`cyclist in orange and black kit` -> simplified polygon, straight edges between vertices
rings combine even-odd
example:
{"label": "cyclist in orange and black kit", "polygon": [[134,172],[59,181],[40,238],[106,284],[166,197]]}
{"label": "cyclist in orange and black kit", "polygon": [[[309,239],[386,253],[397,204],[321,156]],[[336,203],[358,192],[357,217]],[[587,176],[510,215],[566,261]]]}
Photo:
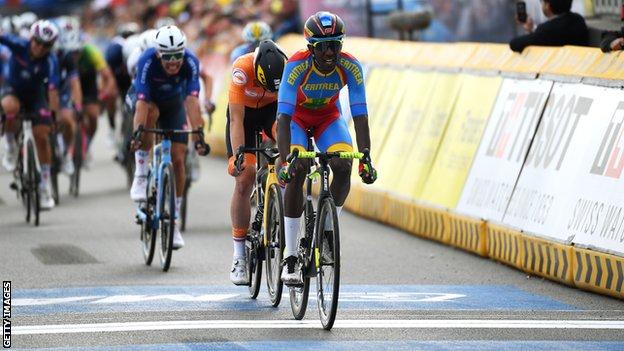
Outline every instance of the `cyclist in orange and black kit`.
{"label": "cyclist in orange and black kit", "polygon": [[253,186],[256,174],[256,162],[254,153],[245,153],[242,170],[239,174],[234,165],[235,159],[234,149],[237,155],[243,147],[255,147],[255,131],[260,128],[270,139],[275,139],[275,120],[277,108],[277,93],[287,57],[272,40],[266,40],[261,42],[254,52],[241,56],[233,63],[232,80],[229,89],[229,105],[227,113],[226,136],[226,143],[229,160],[228,173],[235,177],[236,183],[230,209],[232,224],[232,231],[234,250],[232,268],[230,275],[231,281],[237,285],[247,284],[247,273],[245,251],[245,242],[250,221],[251,211],[249,199]]}

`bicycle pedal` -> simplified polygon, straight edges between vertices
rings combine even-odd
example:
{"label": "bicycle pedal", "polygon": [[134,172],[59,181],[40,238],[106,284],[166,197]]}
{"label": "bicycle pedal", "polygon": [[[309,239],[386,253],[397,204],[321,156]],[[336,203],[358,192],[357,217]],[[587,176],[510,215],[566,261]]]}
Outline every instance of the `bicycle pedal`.
{"label": "bicycle pedal", "polygon": [[19,189],[18,185],[16,184],[18,183],[12,182],[11,182],[9,186],[11,190],[18,191]]}

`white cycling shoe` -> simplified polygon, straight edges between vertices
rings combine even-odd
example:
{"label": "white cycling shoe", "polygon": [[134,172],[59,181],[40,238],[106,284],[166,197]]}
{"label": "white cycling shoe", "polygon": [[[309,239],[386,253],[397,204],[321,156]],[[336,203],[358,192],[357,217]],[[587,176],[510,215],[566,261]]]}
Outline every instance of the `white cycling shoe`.
{"label": "white cycling shoe", "polygon": [[44,185],[40,185],[39,190],[40,190],[39,199],[40,209],[43,210],[49,210],[55,207],[55,202],[52,196],[51,192],[51,188],[48,184],[48,186]]}
{"label": "white cycling shoe", "polygon": [[296,285],[302,283],[300,270],[297,261],[297,257],[293,256],[289,256],[284,259],[284,264],[281,276],[283,283],[287,285]]}
{"label": "white cycling shoe", "polygon": [[183,247],[184,247],[185,243],[182,237],[179,227],[179,223],[180,222],[176,221],[174,226],[173,241],[172,250],[177,250]]}
{"label": "white cycling shoe", "polygon": [[63,173],[64,173],[69,176],[73,175],[75,169],[71,155],[69,153],[64,156],[61,167]]}
{"label": "white cycling shoe", "polygon": [[230,275],[230,279],[234,285],[248,285],[248,276],[246,258],[234,258],[232,264]]}
{"label": "white cycling shoe", "polygon": [[146,201],[147,181],[147,175],[137,175],[135,174],[132,185],[130,191],[130,196],[133,201],[138,202],[142,202]]}
{"label": "white cycling shoe", "polygon": [[16,167],[19,149],[15,143],[12,143],[12,146],[3,136],[2,140],[4,153],[2,159],[2,164],[5,169],[9,172],[13,172]]}

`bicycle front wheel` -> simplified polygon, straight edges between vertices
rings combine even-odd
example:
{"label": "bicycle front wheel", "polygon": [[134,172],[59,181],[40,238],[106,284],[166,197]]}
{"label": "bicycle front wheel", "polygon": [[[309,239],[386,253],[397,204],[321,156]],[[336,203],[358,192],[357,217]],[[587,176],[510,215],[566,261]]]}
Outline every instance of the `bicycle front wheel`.
{"label": "bicycle front wheel", "polygon": [[[184,195],[183,193],[180,209],[180,229],[183,233],[184,232],[186,228],[187,211],[188,203],[188,193],[190,189],[191,181],[189,176],[187,174],[187,178],[185,182]],[[189,169],[187,166],[187,173]]]}
{"label": "bicycle front wheel", "polygon": [[73,150],[72,160],[74,165],[74,172],[70,178],[70,194],[75,197],[78,197],[79,193],[79,188],[81,173],[84,152],[82,151],[86,150],[86,139],[84,134],[85,132],[81,122],[79,122],[76,130],[74,143]]}
{"label": "bicycle front wheel", "polygon": [[[35,157],[35,147],[33,143],[29,142],[27,146],[28,164],[28,188],[29,204],[32,210],[31,212],[34,216],[34,222],[35,226],[39,226],[40,208],[39,198],[40,196],[39,191],[40,175],[37,169]],[[29,215],[26,217],[30,217]]]}
{"label": "bicycle front wheel", "polygon": [[339,293],[340,273],[340,252],[339,229],[336,207],[331,197],[326,197],[321,201],[318,213],[318,220],[316,230],[315,260],[317,275],[316,279],[318,308],[320,319],[324,329],[330,330],[334,323],[337,310]]}
{"label": "bicycle front wheel", "polygon": [[173,239],[175,224],[175,178],[172,165],[168,165],[164,170],[160,181],[162,181],[162,193],[158,195],[161,197],[160,206],[160,236],[161,240],[160,247],[160,258],[162,270],[166,272],[170,268],[173,246]]}
{"label": "bicycle front wheel", "polygon": [[267,207],[266,220],[265,235],[267,235],[267,241],[265,257],[266,259],[266,272],[267,288],[272,306],[276,307],[280,304],[283,290],[283,283],[280,278],[281,268],[281,263],[283,259],[283,253],[282,249],[284,241],[284,225],[283,227],[284,210],[283,201],[281,195],[281,190],[277,184],[272,184],[269,189],[269,194]]}
{"label": "bicycle front wheel", "polygon": [[152,262],[154,256],[156,243],[156,231],[153,227],[152,222],[154,214],[155,202],[155,198],[152,192],[151,175],[148,174],[147,183],[146,198],[147,200],[145,204],[144,211],[146,215],[146,219],[141,222],[141,234],[142,248],[145,264],[149,266]]}
{"label": "bicycle front wheel", "polygon": [[57,143],[57,137],[56,133],[50,133],[50,145],[51,149],[52,161],[50,172],[52,189],[52,196],[57,206],[60,202],[59,200],[58,179],[58,175],[61,170],[61,164],[63,156],[61,153],[59,145]]}

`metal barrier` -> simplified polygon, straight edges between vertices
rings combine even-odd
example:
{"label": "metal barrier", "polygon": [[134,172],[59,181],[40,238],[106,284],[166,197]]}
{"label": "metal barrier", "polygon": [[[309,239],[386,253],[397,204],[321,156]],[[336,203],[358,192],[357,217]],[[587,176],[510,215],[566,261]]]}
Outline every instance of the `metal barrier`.
{"label": "metal barrier", "polygon": [[620,13],[620,7],[622,4],[622,0],[592,0],[593,5],[594,7],[594,11],[596,15],[613,15],[618,16]]}

